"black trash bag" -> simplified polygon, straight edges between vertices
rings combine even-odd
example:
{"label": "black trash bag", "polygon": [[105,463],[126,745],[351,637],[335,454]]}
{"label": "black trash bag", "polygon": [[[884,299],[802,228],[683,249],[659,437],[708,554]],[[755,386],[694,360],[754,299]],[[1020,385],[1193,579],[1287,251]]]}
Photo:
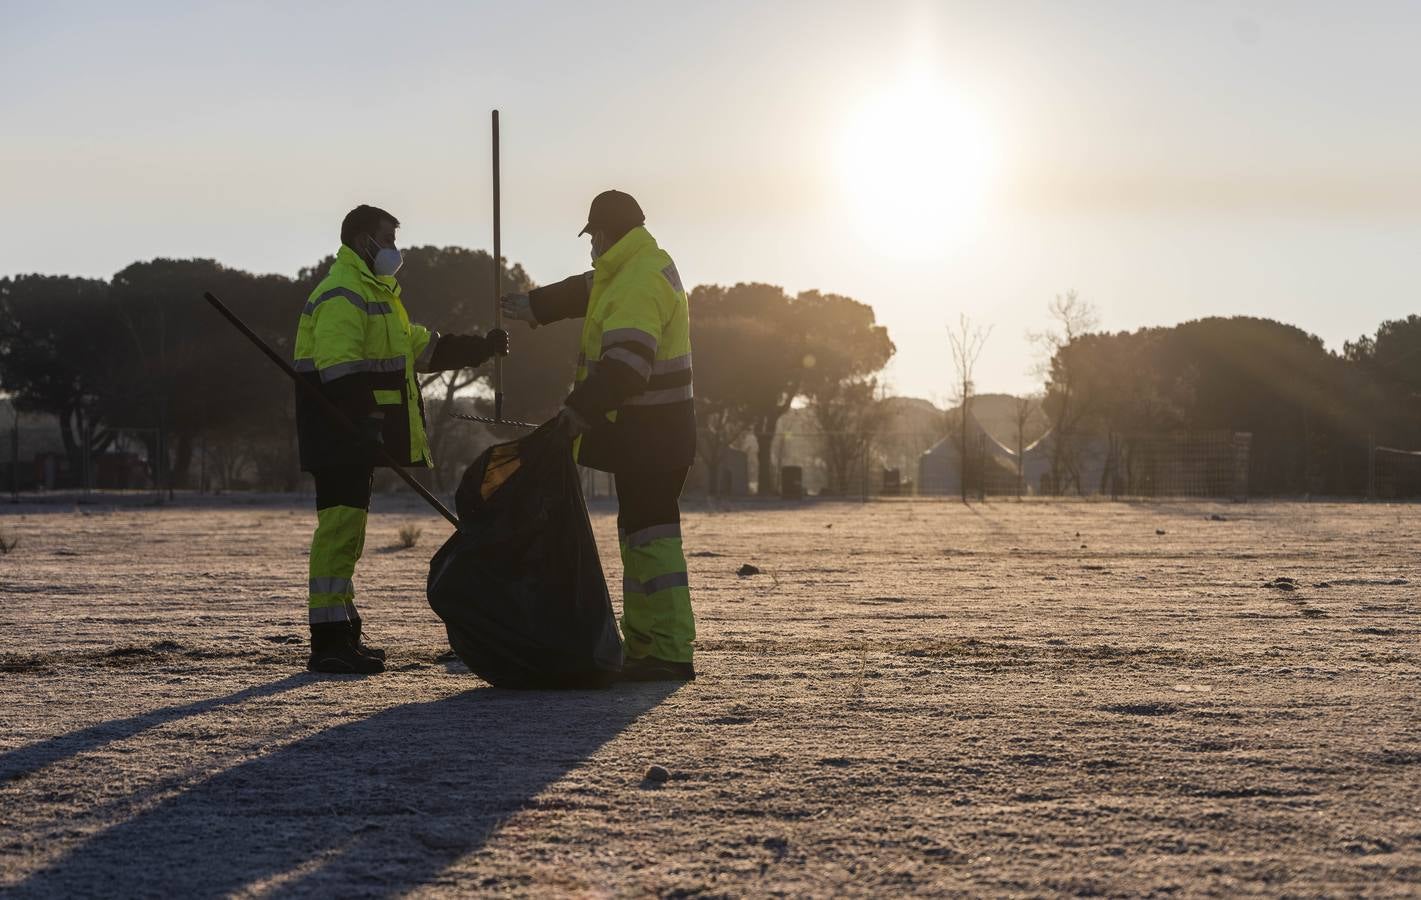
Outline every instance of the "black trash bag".
{"label": "black trash bag", "polygon": [[549,422],[523,439],[490,447],[466,470],[455,498],[461,527],[432,558],[427,588],[428,602],[444,623],[452,649],[473,673],[496,687],[529,689],[604,687],[614,680],[623,663],[623,649],[566,431]]}

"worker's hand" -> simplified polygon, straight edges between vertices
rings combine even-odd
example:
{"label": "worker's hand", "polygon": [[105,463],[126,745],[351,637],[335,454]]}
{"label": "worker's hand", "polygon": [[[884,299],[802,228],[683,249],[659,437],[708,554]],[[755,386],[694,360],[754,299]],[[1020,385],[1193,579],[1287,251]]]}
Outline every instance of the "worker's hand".
{"label": "worker's hand", "polygon": [[535,328],[539,324],[533,312],[529,295],[525,293],[505,294],[501,299],[502,314],[507,318],[525,322]]}
{"label": "worker's hand", "polygon": [[492,356],[504,357],[509,356],[511,347],[509,333],[502,329],[492,329],[485,336],[486,348]]}
{"label": "worker's hand", "polygon": [[564,429],[570,437],[577,437],[591,430],[592,425],[585,419],[571,408],[565,406],[558,415],[557,422],[558,427]]}

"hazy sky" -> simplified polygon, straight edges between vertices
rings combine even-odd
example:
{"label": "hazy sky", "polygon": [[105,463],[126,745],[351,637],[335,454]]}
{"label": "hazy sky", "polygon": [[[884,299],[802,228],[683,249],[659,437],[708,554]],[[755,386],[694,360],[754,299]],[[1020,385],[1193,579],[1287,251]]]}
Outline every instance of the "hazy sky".
{"label": "hazy sky", "polygon": [[1029,329],[1042,329],[1050,296],[1073,287],[1096,305],[1109,329],[1172,323],[1205,315],[1252,313],[1296,323],[1333,345],[1416,309],[1421,252],[1421,2],[1336,2],[718,2],[53,2],[0,0],[0,271],[108,275],[137,258],[204,256],[256,271],[292,272],[335,250],[340,216],[358,201],[385,206],[403,219],[402,243],[490,245],[488,109],[503,110],[504,253],[544,283],[586,267],[587,240],[575,238],[592,194],[612,185],[635,193],[688,284],[755,280],[849,294],[873,305],[899,347],[888,375],[897,391],[942,399],[948,391],[947,325],[963,313],[994,327],[978,370],[980,390],[1031,389]]}

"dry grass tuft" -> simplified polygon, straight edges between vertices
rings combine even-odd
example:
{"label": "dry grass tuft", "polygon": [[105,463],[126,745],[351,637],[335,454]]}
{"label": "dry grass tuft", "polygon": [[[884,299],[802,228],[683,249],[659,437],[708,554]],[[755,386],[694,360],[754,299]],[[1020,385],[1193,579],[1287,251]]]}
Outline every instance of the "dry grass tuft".
{"label": "dry grass tuft", "polygon": [[422,528],[416,525],[410,524],[401,527],[398,532],[399,542],[399,546],[403,549],[410,549],[415,547],[422,534]]}

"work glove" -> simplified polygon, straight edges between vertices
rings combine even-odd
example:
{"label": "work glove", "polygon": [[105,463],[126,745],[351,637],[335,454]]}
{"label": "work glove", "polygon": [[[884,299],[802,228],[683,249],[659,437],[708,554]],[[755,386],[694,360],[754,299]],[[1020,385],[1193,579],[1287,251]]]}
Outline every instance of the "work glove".
{"label": "work glove", "polygon": [[536,328],[539,324],[532,309],[530,297],[525,293],[505,294],[501,299],[503,317],[528,323],[531,327]]}
{"label": "work glove", "polygon": [[510,355],[511,346],[510,337],[506,330],[500,328],[490,330],[484,338],[491,351],[492,355],[503,357]]}
{"label": "work glove", "polygon": [[507,332],[501,329],[493,329],[486,336],[472,335],[441,335],[436,344],[430,358],[429,369],[435,372],[477,367],[495,355],[507,356],[509,352],[509,337]]}
{"label": "work glove", "polygon": [[575,411],[569,407],[563,407],[557,418],[557,427],[565,430],[569,437],[575,438],[591,430],[592,424]]}

